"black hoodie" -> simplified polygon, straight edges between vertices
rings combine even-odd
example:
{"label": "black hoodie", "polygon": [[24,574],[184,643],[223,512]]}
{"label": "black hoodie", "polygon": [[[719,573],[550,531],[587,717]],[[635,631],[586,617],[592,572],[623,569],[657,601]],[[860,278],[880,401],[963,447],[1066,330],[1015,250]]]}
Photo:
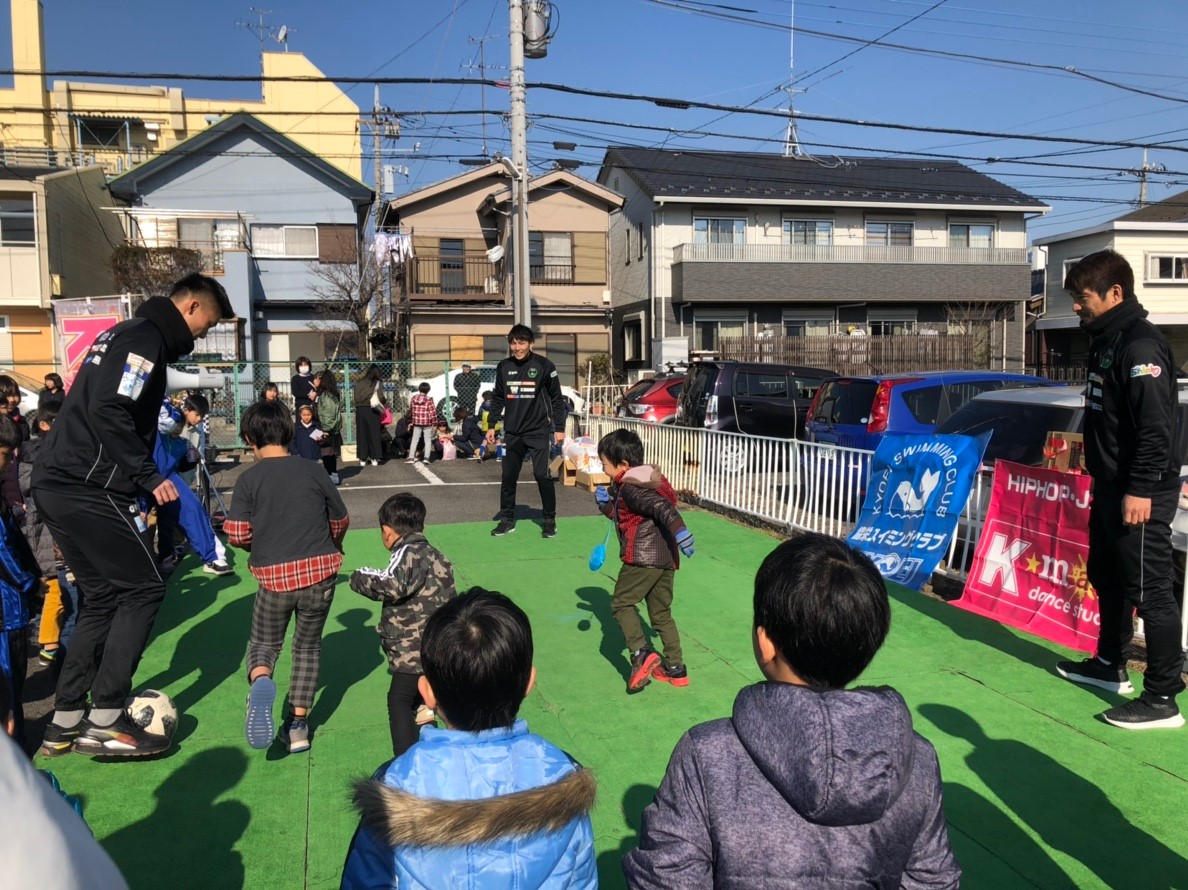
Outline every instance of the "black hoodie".
{"label": "black hoodie", "polygon": [[180,311],[168,298],[149,298],[132,319],[118,324],[98,336],[89,351],[49,433],[33,472],[32,487],[84,486],[134,496],[138,489],[150,492],[165,481],[154,465],[152,454],[159,410],[166,390],[167,365],[193,350],[194,339]]}
{"label": "black hoodie", "polygon": [[1176,366],[1168,343],[1159,329],[1147,320],[1147,312],[1136,299],[1126,300],[1082,327],[1091,336],[1084,430],[1087,468],[1094,481],[1112,484],[1136,497],[1150,497],[1154,490],[1179,486],[1180,457],[1172,451],[1176,404]]}

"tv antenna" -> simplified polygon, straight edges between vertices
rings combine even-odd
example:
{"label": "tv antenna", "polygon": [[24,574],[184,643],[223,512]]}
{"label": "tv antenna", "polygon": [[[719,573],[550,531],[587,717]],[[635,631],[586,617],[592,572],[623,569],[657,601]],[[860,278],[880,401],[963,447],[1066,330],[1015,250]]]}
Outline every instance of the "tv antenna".
{"label": "tv antenna", "polygon": [[273,10],[254,7],[249,7],[249,11],[256,16],[256,21],[249,21],[237,20],[235,26],[252,32],[256,37],[259,43],[259,49],[261,57],[265,51],[266,42],[270,39],[284,48],[284,52],[288,52],[288,38],[298,30],[283,24],[276,28],[270,27],[266,22],[266,16],[271,15]]}
{"label": "tv antenna", "polygon": [[473,45],[477,44],[479,48],[479,60],[477,66],[472,58],[470,62],[464,64],[460,67],[468,72],[478,68],[480,79],[485,82],[480,85],[482,144],[481,155],[486,158],[490,157],[487,141],[487,120],[485,99],[486,73],[488,69],[506,70],[506,66],[498,65],[488,65],[485,61],[485,43],[496,38],[500,35],[485,35],[481,37],[469,37],[467,42]]}

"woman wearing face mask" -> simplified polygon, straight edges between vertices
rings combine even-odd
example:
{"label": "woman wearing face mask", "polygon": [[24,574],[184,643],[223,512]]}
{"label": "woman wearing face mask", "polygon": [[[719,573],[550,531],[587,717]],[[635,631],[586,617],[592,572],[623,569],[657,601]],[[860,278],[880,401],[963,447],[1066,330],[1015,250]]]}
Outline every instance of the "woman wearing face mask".
{"label": "woman wearing face mask", "polygon": [[295,366],[297,373],[291,380],[291,390],[294,401],[294,411],[298,413],[303,406],[313,406],[317,396],[317,388],[314,378],[311,373],[311,362],[308,357],[302,356],[297,359]]}

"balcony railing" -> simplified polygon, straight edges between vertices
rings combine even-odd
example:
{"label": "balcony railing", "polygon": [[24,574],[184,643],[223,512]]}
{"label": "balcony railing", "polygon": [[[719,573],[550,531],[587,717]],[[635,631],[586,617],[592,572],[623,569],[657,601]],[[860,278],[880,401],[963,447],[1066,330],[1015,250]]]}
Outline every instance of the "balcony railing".
{"label": "balcony railing", "polygon": [[574,267],[572,263],[544,263],[544,264],[530,264],[530,280],[532,284],[549,285],[568,285],[574,282]]}
{"label": "balcony railing", "polygon": [[687,243],[675,246],[673,262],[800,263],[877,263],[958,265],[962,264],[1001,265],[1027,264],[1026,248],[898,247],[863,245],[737,244],[695,244]]}
{"label": "balcony railing", "polygon": [[500,283],[495,265],[484,256],[479,257],[430,255],[416,255],[411,262],[409,288],[410,293],[437,295],[490,295],[495,298],[500,295]]}

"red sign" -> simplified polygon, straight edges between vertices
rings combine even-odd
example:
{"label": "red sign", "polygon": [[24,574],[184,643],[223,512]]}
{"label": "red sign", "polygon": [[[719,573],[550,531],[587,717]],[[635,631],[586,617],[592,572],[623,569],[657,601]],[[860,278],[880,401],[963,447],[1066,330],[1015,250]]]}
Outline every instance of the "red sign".
{"label": "red sign", "polygon": [[1074,649],[1096,652],[1100,619],[1097,596],[1087,577],[1090,480],[1087,476],[1025,466],[1000,460],[996,464],[990,505],[963,595],[954,605]]}
{"label": "red sign", "polygon": [[66,362],[66,384],[70,385],[81,366],[82,361],[99,334],[123,320],[123,315],[80,315],[76,316],[62,316],[58,318],[59,333]]}

